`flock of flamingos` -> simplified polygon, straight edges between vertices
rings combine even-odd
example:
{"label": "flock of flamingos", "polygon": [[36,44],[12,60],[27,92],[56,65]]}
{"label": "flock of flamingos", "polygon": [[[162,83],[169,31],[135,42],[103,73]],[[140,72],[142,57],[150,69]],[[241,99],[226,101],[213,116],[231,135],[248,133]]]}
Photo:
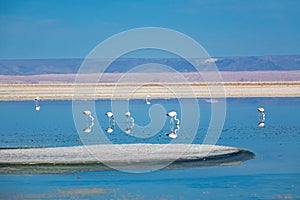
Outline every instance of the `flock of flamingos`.
{"label": "flock of flamingos", "polygon": [[[166,114],[166,116],[170,117],[170,132],[166,135],[169,137],[174,139],[177,138],[177,132],[179,131],[180,127],[180,121],[177,117],[177,112],[175,111],[171,111]],[[94,118],[90,110],[86,110],[82,112],[87,118],[87,123],[90,121],[89,125],[84,129],[82,130],[86,133],[90,133],[92,130],[93,125],[94,127]],[[108,126],[106,130],[104,130],[108,133],[112,133],[114,129],[115,123],[115,121],[113,113],[109,111],[105,115],[107,116],[108,120]],[[129,111],[125,113],[125,114],[127,126],[125,133],[130,134],[134,126],[134,118],[132,117],[130,112]],[[257,109],[259,113],[258,118],[259,120],[258,127],[264,127],[265,125],[265,109],[262,107],[257,108]],[[40,107],[39,103],[41,99],[38,95],[34,100],[35,102],[35,111],[39,111],[41,107]],[[147,95],[146,100],[146,104],[151,104],[149,95]]]}

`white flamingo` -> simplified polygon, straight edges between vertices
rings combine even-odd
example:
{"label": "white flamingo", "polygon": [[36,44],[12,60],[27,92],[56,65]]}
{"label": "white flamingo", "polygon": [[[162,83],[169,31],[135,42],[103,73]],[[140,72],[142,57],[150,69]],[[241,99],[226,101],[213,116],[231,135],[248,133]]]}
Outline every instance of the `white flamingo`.
{"label": "white flamingo", "polygon": [[38,101],[40,101],[40,97],[38,96],[33,100]]}
{"label": "white flamingo", "polygon": [[[170,125],[171,132],[167,134],[165,134],[169,137],[174,139],[177,138],[177,132],[180,128],[179,124],[180,124],[179,118],[178,120],[177,118],[177,112],[173,111],[170,112],[165,115],[171,117],[170,123],[171,127]],[[176,121],[176,127],[174,130],[174,121]]]}
{"label": "white flamingo", "polygon": [[263,107],[260,107],[256,109],[261,113],[263,113],[265,111]]}
{"label": "white flamingo", "polygon": [[[132,117],[130,112],[129,111],[125,113],[125,115],[127,119],[127,127],[125,131],[127,134],[130,134],[132,129],[133,128],[135,124],[134,123],[134,118]],[[130,125],[129,120],[131,120],[131,124]]]}
{"label": "white flamingo", "polygon": [[90,126],[86,125],[88,126],[88,127],[82,130],[86,133],[90,133],[92,130],[93,125],[94,127],[94,118],[91,114],[91,111],[90,110],[86,110],[82,112],[84,113],[83,114],[87,116],[87,122],[88,124],[88,117],[91,118],[91,125],[88,125]]}
{"label": "white flamingo", "polygon": [[93,125],[94,127],[94,118],[91,116],[90,116],[92,120],[91,125],[84,129],[82,130],[86,133],[90,133],[92,130]]}
{"label": "white flamingo", "polygon": [[35,103],[35,110],[38,111],[40,110],[40,105],[39,107],[38,103],[40,99],[40,97],[38,96],[34,99]]}
{"label": "white flamingo", "polygon": [[128,123],[130,119],[132,123],[134,123],[134,119],[135,118],[131,117],[131,113],[129,111],[125,113],[126,119],[127,117],[127,121]]}
{"label": "white flamingo", "polygon": [[[106,115],[108,119],[108,128],[106,130],[107,133],[112,133],[113,132],[114,124],[115,124],[114,117],[112,112],[108,112],[104,115]],[[111,118],[113,121],[111,126]]]}
{"label": "white flamingo", "polygon": [[147,95],[146,98],[146,104],[149,104],[147,105],[151,104],[150,99],[150,95]]}
{"label": "white flamingo", "polygon": [[83,111],[83,114],[87,116],[90,116],[91,115],[91,111],[89,110],[85,110],[87,111]]}
{"label": "white flamingo", "polygon": [[180,124],[180,120],[178,119],[177,118],[177,112],[173,111],[170,112],[165,115],[171,117],[176,121],[176,125],[179,125]]}
{"label": "white flamingo", "polygon": [[112,118],[113,120],[114,116],[113,118],[113,113],[112,112],[108,112],[105,114],[108,118]]}
{"label": "white flamingo", "polygon": [[258,117],[260,122],[258,123],[258,127],[264,127],[265,125],[264,120],[265,122],[265,112],[264,114],[265,109],[262,107],[261,107],[257,108],[257,109],[259,113]]}
{"label": "white flamingo", "polygon": [[131,115],[131,114],[129,111],[125,113],[125,115],[128,119]]}

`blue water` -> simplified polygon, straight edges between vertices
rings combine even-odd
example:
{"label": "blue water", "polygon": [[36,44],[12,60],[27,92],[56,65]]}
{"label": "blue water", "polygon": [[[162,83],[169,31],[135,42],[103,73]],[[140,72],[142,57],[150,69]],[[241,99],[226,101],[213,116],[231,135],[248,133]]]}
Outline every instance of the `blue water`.
{"label": "blue water", "polygon": [[[149,173],[139,174],[126,173],[115,170],[58,174],[0,174],[0,199],[85,199],[89,198],[96,199],[224,199],[269,199],[300,198],[300,98],[240,98],[236,99],[227,99],[226,111],[226,120],[217,144],[222,145],[234,146],[255,152],[255,158],[237,165],[171,170],[161,170]],[[38,147],[82,145],[81,139],[74,124],[71,101],[40,101],[41,111],[34,111],[34,102],[29,101],[15,102],[0,102],[1,118],[0,147],[4,148],[13,147]],[[169,143],[172,139],[164,135],[169,131],[170,127],[168,120],[157,134],[148,138],[138,138],[124,132],[117,124],[112,134],[105,133],[108,122],[104,113],[110,109],[110,101],[96,101],[97,118],[106,137],[113,143]],[[198,130],[193,143],[202,143],[208,127],[210,119],[211,104],[199,99],[200,119]],[[151,121],[147,113],[149,108],[143,100],[132,100],[130,104],[130,110],[137,125],[146,125]],[[176,110],[180,119],[188,124],[196,123],[191,117],[180,118],[180,103],[176,100],[152,100],[152,104],[162,104],[166,111]],[[258,114],[256,107],[265,107],[266,116],[265,127],[258,127]],[[189,129],[179,129],[178,137],[188,138]],[[82,113],[83,127],[78,130],[81,135],[85,124],[85,117]],[[100,133],[92,129],[91,133],[85,134],[89,137]]]}

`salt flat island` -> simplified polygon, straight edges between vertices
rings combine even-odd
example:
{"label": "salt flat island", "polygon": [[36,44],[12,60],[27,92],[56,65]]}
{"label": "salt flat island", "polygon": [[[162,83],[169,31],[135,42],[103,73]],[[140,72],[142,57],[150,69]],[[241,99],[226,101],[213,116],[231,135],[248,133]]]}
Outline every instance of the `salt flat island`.
{"label": "salt flat island", "polygon": [[122,170],[146,170],[150,171],[159,167],[170,169],[187,168],[211,166],[224,165],[234,165],[253,158],[254,154],[249,151],[233,147],[212,145],[196,144],[107,144],[102,144],[98,145],[61,147],[41,148],[32,148],[0,149],[0,173],[59,173],[76,171],[105,170],[110,168],[106,166],[112,166]]}

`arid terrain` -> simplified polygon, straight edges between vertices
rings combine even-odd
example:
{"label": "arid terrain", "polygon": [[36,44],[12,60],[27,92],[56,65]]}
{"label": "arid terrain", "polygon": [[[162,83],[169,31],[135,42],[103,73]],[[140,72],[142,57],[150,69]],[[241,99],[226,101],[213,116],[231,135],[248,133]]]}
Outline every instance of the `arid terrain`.
{"label": "arid terrain", "polygon": [[300,70],[294,71],[256,71],[222,72],[218,73],[208,72],[200,74],[195,72],[183,73],[124,73],[86,74],[82,75],[70,74],[36,75],[24,76],[0,76],[0,100],[31,100],[38,96],[44,99],[129,99],[145,98],[148,94],[153,98],[188,98],[199,97],[208,98],[231,97],[300,97]]}
{"label": "arid terrain", "polygon": [[107,83],[97,84],[0,84],[0,100],[31,100],[38,96],[42,99],[54,100],[55,99],[81,99],[85,100],[92,99],[132,99],[145,98],[148,94],[153,98],[186,98],[201,97],[205,98],[234,97],[300,97],[300,81],[298,82],[240,82],[210,83],[150,83],[128,84],[123,83],[119,84],[111,84]]}
{"label": "arid terrain", "polygon": [[[214,72],[208,72],[200,74],[195,72],[181,72],[179,73],[112,73],[96,74],[97,77],[101,77],[98,83],[136,82],[180,82],[184,81],[193,82],[207,82],[204,80],[204,76],[215,75],[217,74]],[[219,71],[220,80],[224,82],[270,82],[296,81],[300,81],[300,70],[296,70],[292,71]],[[63,83],[75,83],[77,74],[43,74],[41,75],[22,75],[24,76],[16,75],[12,76],[8,75],[0,75],[0,84],[34,84],[38,83],[40,84]],[[88,81],[90,76],[96,76],[87,74],[80,76],[84,76]]]}

